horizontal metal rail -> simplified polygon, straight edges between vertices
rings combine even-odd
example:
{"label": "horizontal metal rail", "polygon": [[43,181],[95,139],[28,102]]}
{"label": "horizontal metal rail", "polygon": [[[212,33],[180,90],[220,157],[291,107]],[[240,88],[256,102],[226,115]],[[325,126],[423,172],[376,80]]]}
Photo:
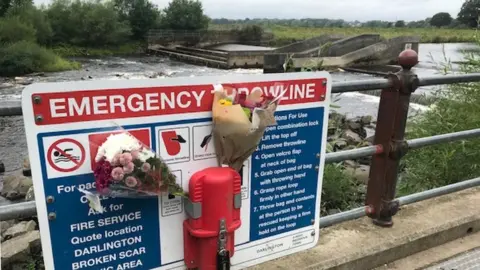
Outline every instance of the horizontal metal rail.
{"label": "horizontal metal rail", "polygon": [[[392,86],[391,83],[388,79],[371,79],[367,80],[361,80],[342,82],[333,82],[332,89],[332,93],[338,93],[373,90],[384,89]],[[419,86],[439,85],[457,83],[476,82],[480,82],[480,73],[471,73],[473,74],[455,75],[439,75],[423,77],[419,79]],[[0,103],[0,116],[13,116],[22,114],[21,105],[20,101],[4,101]]]}
{"label": "horizontal metal rail", "polygon": [[368,80],[361,80],[341,82],[333,82],[332,87],[332,93],[339,93],[350,92],[361,91],[374,90],[383,89],[387,88],[391,86],[391,82],[387,79],[370,79]]}
{"label": "horizontal metal rail", "polygon": [[328,153],[326,155],[325,162],[328,163],[334,163],[346,160],[353,159],[357,159],[363,157],[371,156],[377,154],[383,153],[383,147],[379,145],[377,146],[373,146],[363,147],[355,149],[336,152]]}
{"label": "horizontal metal rail", "polygon": [[477,137],[480,137],[480,129],[475,129],[471,130],[468,130],[452,133],[437,135],[429,137],[414,139],[407,141],[409,149],[415,149],[427,146],[438,144],[451,142],[461,140],[469,139]]}
{"label": "horizontal metal rail", "polygon": [[28,202],[17,203],[1,206],[0,207],[0,221],[10,220],[17,219],[28,218],[36,215],[36,208],[35,201],[30,201]]}
{"label": "horizontal metal rail", "polygon": [[[477,178],[469,180],[449,185],[437,188],[414,194],[398,198],[400,205],[406,205],[421,201],[440,196],[452,193],[474,187],[480,186],[480,178]],[[323,217],[320,218],[320,228],[324,228],[330,226],[343,222],[355,219],[360,218],[366,215],[365,211],[365,207],[360,207],[351,210]]]}
{"label": "horizontal metal rail", "polygon": [[[398,198],[400,205],[406,205],[436,197],[452,193],[474,187],[480,186],[480,178],[477,178],[469,180],[445,186],[406,196]],[[25,218],[31,217],[36,215],[35,201],[27,202],[1,206],[0,209],[0,221]],[[356,219],[365,216],[365,207],[360,207],[351,210],[323,217],[320,218],[320,227],[323,228],[346,221]]]}
{"label": "horizontal metal rail", "polygon": [[[444,143],[480,137],[480,129],[472,129],[474,130],[469,130],[452,133],[445,134],[428,137],[409,140],[407,142],[409,149],[415,149],[427,146]],[[356,159],[383,153],[383,149],[381,145],[377,145],[375,146],[370,146],[358,148],[350,150],[340,151],[339,152],[327,153],[325,161],[327,163],[333,163],[351,159]]]}

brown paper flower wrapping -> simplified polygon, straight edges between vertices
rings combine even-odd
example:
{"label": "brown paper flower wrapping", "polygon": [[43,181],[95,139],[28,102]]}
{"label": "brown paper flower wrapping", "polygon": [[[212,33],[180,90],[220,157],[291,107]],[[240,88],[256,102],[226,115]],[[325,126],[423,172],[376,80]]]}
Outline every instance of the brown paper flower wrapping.
{"label": "brown paper flower wrapping", "polygon": [[[212,109],[213,119],[213,130],[212,132],[214,145],[219,165],[227,165],[236,170],[240,170],[245,160],[249,158],[256,149],[262,138],[267,126],[276,125],[276,121],[274,115],[276,109],[278,105],[278,100],[268,105],[265,109],[257,108],[252,112],[252,121],[250,121],[244,112],[241,105],[237,104],[233,105],[222,105],[219,101],[227,97],[227,93],[222,89],[214,92],[214,100]],[[246,99],[257,99],[259,93],[253,92]]]}

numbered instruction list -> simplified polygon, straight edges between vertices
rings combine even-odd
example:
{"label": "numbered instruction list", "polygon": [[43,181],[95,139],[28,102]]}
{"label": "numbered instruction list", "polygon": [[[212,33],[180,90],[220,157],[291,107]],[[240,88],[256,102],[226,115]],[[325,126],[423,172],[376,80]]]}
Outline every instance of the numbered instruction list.
{"label": "numbered instruction list", "polygon": [[252,172],[250,241],[253,241],[294,230],[311,225],[315,217],[315,211],[319,211],[316,205],[316,197],[318,181],[318,174],[319,156],[321,145],[323,123],[317,119],[323,119],[324,108],[313,108],[278,112],[275,115],[278,125],[269,127],[263,137],[258,149],[252,156]]}

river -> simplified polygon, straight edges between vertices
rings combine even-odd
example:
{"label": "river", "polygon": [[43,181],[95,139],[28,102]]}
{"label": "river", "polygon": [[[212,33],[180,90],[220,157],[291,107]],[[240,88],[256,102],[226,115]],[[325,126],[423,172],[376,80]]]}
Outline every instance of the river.
{"label": "river", "polygon": [[[248,69],[221,70],[191,65],[158,57],[146,56],[136,57],[106,57],[99,59],[77,58],[73,59],[82,63],[82,70],[70,71],[46,74],[42,76],[30,77],[35,82],[51,82],[93,80],[141,79],[154,77],[158,78],[167,77],[185,77],[187,81],[189,77],[238,74],[240,76],[248,74],[262,75],[262,69]],[[7,172],[12,172],[21,168],[22,161],[26,154],[26,144],[22,116],[0,118],[0,158],[5,164]],[[440,74],[439,70],[448,58],[453,62],[462,61],[463,57],[461,51],[476,49],[474,44],[421,44],[419,50],[420,63],[414,70],[420,76]],[[350,117],[365,115],[377,115],[379,97],[356,93],[346,93],[335,96],[336,111],[346,114]],[[23,87],[19,85],[5,88],[0,90],[0,104],[12,100],[20,100]],[[343,72],[332,72],[333,81],[361,80],[372,78],[371,75]],[[416,92],[422,94],[428,94],[440,87],[422,87]],[[413,104],[411,108],[411,117],[427,107]],[[459,64],[452,64],[453,71],[459,71]]]}

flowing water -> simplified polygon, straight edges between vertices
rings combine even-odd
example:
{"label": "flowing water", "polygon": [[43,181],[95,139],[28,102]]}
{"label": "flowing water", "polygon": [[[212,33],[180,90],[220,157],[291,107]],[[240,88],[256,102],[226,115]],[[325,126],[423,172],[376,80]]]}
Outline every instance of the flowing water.
{"label": "flowing water", "polygon": [[[97,59],[79,58],[72,59],[82,63],[82,70],[53,73],[25,78],[34,82],[52,82],[92,80],[143,79],[147,78],[184,77],[188,81],[191,77],[215,75],[229,75],[233,74],[244,75],[261,75],[263,70],[257,69],[243,70],[245,69],[222,70],[191,65],[158,57],[146,56],[136,57],[106,57]],[[0,159],[4,161],[7,172],[12,172],[21,168],[22,161],[26,154],[26,144],[22,116],[0,118]],[[439,70],[447,61],[457,62],[463,59],[461,51],[466,50],[478,49],[474,44],[420,44],[420,62],[414,71],[420,76],[440,74]],[[354,92],[335,95],[335,105],[339,106],[336,111],[346,114],[350,117],[365,115],[377,115],[379,97]],[[4,79],[0,87],[0,106],[12,100],[20,100],[22,90],[24,86],[12,84],[9,80]],[[343,72],[332,72],[333,81],[363,80],[372,78],[371,75]],[[416,92],[427,94],[438,89],[438,87],[423,87]],[[412,104],[412,115],[426,108],[423,106]],[[458,64],[453,63],[452,67],[455,72],[459,70]]]}

